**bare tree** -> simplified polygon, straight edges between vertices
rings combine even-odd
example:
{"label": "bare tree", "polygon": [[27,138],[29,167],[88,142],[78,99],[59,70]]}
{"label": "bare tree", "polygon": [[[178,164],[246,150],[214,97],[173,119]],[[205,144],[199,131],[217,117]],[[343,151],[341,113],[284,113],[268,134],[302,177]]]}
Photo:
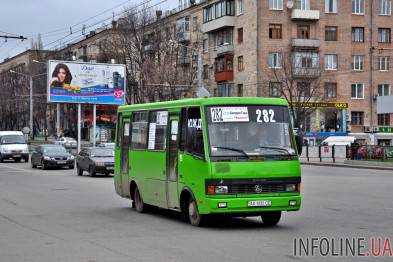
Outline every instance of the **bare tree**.
{"label": "bare tree", "polygon": [[281,96],[288,101],[294,120],[295,127],[300,127],[307,117],[313,113],[317,108],[310,106],[309,102],[326,102],[324,95],[324,91],[321,85],[322,79],[322,70],[319,61],[318,53],[308,52],[296,52],[294,53],[282,53],[273,61],[269,61],[269,63],[274,63],[273,69],[269,78],[275,81],[269,85],[269,92],[277,96]]}

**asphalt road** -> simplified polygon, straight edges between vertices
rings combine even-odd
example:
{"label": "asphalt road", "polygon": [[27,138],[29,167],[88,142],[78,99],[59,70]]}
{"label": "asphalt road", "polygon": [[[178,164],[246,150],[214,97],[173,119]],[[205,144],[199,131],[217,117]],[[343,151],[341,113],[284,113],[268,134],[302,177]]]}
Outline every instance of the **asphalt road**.
{"label": "asphalt road", "polygon": [[112,177],[77,177],[73,170],[32,170],[28,164],[20,163],[0,163],[0,262],[40,261],[82,261],[86,262],[105,261],[275,261],[313,261],[317,260],[332,261],[392,261],[392,258],[385,257],[379,258],[346,256],[341,258],[316,256],[294,256],[294,239],[318,237],[340,238],[369,237],[389,237],[393,244],[393,175],[391,171],[377,171],[345,168],[303,167],[303,208],[299,212],[285,213],[279,225],[274,228],[265,228],[258,218],[225,219],[211,222],[206,228],[196,228],[182,222],[177,214],[159,210],[144,215],[131,210],[129,201],[122,199],[115,194]]}

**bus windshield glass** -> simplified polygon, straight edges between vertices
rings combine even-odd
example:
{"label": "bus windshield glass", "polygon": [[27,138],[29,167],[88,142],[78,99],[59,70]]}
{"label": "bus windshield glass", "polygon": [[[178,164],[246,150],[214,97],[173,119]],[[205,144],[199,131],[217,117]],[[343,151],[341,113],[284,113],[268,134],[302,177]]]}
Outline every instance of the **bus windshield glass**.
{"label": "bus windshield glass", "polygon": [[288,107],[283,106],[252,105],[248,106],[215,106],[207,108],[207,114],[211,157],[227,157],[240,156],[244,157],[259,156],[265,157],[274,156],[292,156],[296,154],[293,143],[291,139],[289,115]]}

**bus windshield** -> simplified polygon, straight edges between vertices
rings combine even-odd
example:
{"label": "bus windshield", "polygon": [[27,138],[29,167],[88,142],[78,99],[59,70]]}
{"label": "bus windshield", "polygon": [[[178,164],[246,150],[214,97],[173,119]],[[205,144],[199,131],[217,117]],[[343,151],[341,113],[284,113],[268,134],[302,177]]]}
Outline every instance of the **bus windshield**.
{"label": "bus windshield", "polygon": [[291,138],[288,108],[283,106],[266,106],[268,105],[256,106],[224,106],[208,107],[207,113],[211,157],[224,157],[241,156],[249,158],[251,156],[261,156],[265,157],[272,156],[292,156],[296,154]]}

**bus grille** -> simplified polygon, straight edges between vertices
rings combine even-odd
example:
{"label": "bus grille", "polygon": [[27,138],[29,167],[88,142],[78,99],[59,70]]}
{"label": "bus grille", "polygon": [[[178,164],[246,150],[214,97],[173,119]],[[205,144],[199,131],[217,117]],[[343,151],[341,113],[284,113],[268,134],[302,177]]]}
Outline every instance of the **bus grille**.
{"label": "bus grille", "polygon": [[268,185],[248,184],[242,185],[233,185],[229,186],[229,193],[232,194],[255,194],[272,193],[285,192],[285,185],[283,184],[272,184]]}

